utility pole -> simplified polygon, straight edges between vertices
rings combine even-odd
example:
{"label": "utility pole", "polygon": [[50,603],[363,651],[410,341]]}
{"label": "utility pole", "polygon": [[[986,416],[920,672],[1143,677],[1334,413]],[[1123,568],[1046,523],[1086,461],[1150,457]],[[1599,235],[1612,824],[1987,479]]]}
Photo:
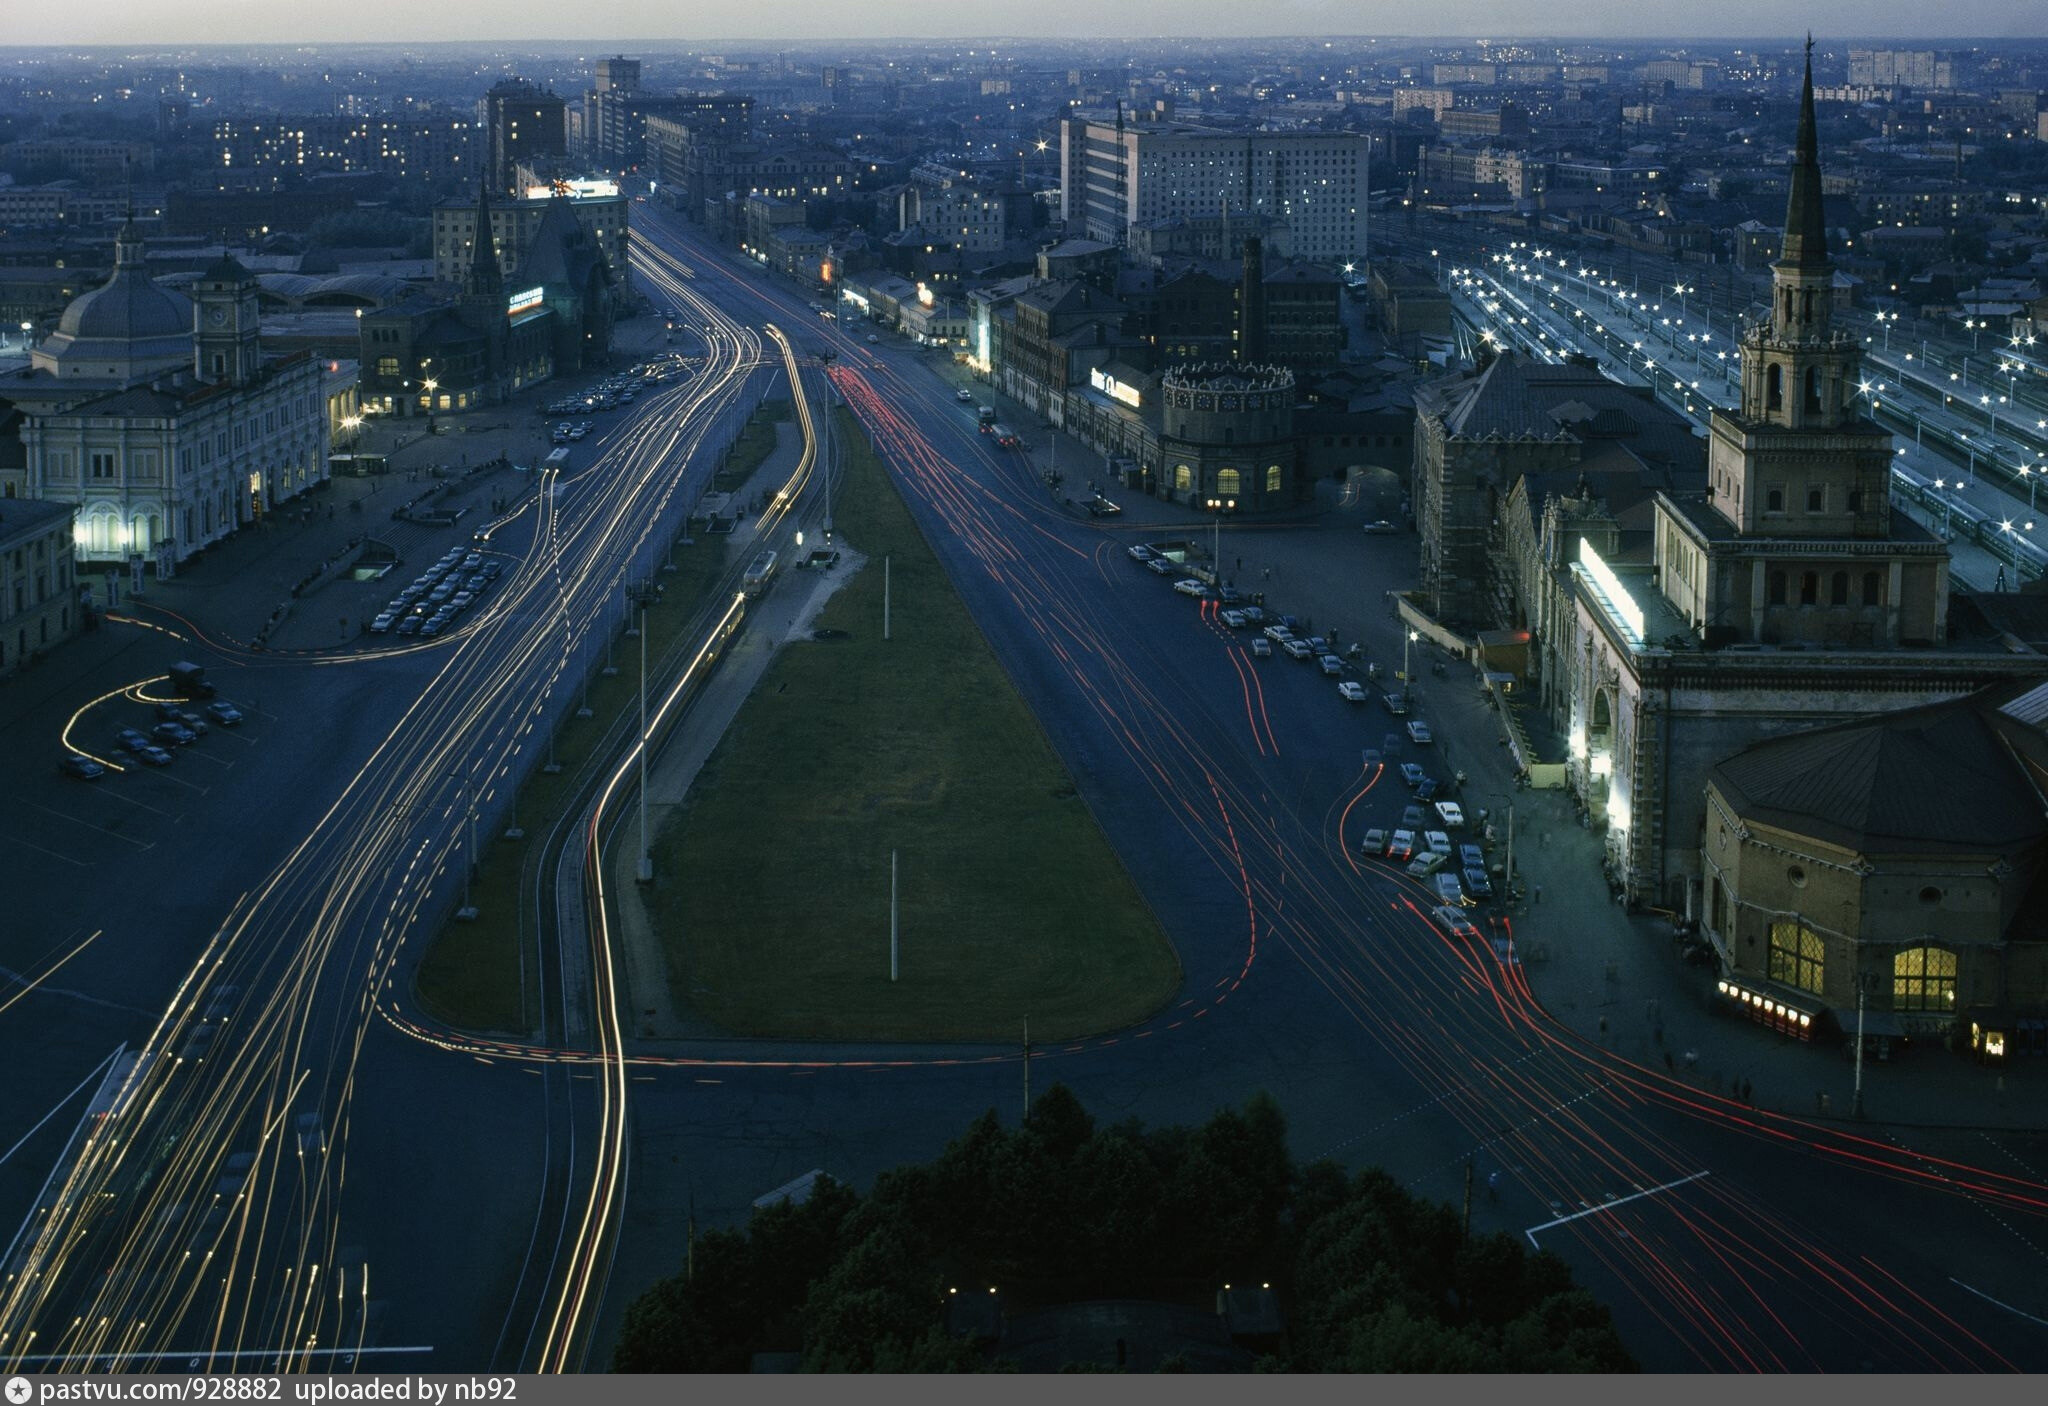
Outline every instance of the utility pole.
{"label": "utility pole", "polygon": [[628,588],[629,597],[640,610],[638,630],[640,655],[639,790],[640,852],[636,870],[637,882],[644,884],[651,883],[653,878],[649,826],[648,776],[647,651],[646,610],[657,597],[659,589],[650,582],[640,582]]}
{"label": "utility pole", "polygon": [[898,851],[892,848],[891,857],[890,957],[890,980],[894,984],[899,978],[900,930],[899,883]]}
{"label": "utility pole", "polygon": [[887,643],[891,638],[891,557],[885,554],[884,632],[884,639]]}
{"label": "utility pole", "polygon": [[1864,1051],[1864,1023],[1866,983],[1859,972],[1858,977],[1858,996],[1856,1041],[1854,1065],[1854,1082],[1852,1098],[1852,1116],[1860,1119],[1863,1115],[1862,1083]]}
{"label": "utility pole", "polygon": [[1508,817],[1505,868],[1505,881],[1508,894],[1512,897],[1514,873],[1513,867],[1514,855],[1514,804],[1510,802],[1508,808]]}

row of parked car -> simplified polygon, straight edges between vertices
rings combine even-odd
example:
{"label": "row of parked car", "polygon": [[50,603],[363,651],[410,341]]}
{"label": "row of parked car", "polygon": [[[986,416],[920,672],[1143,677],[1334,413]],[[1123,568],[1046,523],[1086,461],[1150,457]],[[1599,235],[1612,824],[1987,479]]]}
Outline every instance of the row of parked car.
{"label": "row of parked car", "polygon": [[[245,715],[232,703],[221,698],[204,705],[204,716],[187,708],[181,701],[162,701],[154,704],[154,722],[148,731],[133,727],[121,729],[114,740],[118,749],[151,766],[168,766],[173,760],[173,749],[190,746],[209,733],[211,725],[239,727]],[[59,759],[59,771],[80,780],[96,780],[105,774],[106,768],[94,758],[70,752]]]}
{"label": "row of parked car", "polygon": [[[629,404],[643,391],[672,380],[684,373],[686,360],[678,354],[668,354],[639,363],[625,371],[605,379],[587,391],[559,399],[544,406],[542,412],[547,415],[575,415],[612,409]],[[580,426],[587,434],[591,422],[583,421]],[[565,427],[557,426],[558,434]]]}
{"label": "row of parked car", "polygon": [[367,627],[374,634],[437,636],[489,589],[502,572],[502,566],[476,552],[454,547],[400,592]]}

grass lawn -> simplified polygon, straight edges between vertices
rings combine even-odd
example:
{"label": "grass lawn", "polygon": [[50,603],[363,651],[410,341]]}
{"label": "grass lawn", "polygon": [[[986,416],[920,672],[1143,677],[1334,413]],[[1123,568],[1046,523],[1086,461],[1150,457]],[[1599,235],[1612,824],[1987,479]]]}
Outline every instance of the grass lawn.
{"label": "grass lawn", "polygon": [[[1035,1043],[1122,1027],[1156,1012],[1180,986],[1177,958],[1040,730],[958,598],[851,414],[839,412],[848,465],[835,511],[837,529],[870,563],[828,602],[815,625],[847,636],[785,646],[697,780],[683,809],[657,840],[652,915],[665,940],[675,997],[735,1033],[793,1038],[1017,1041],[1027,1015]],[[889,982],[890,850],[901,852],[901,981]],[[881,640],[884,553],[892,557],[894,641]]]}
{"label": "grass lawn", "polygon": [[[591,679],[590,718],[565,717],[556,738],[555,758],[563,770],[553,776],[541,770],[544,754],[521,789],[512,817],[527,835],[516,841],[479,833],[482,861],[471,892],[478,915],[473,922],[447,921],[423,959],[415,980],[415,995],[431,1017],[464,1029],[525,1033],[537,1028],[536,992],[530,982],[522,998],[522,964],[530,964],[533,915],[524,905],[532,893],[528,864],[582,782],[596,744],[625,711],[638,711],[637,641],[621,642],[616,651],[619,674]],[[675,548],[676,573],[659,575],[665,594],[647,613],[650,669],[682,631],[725,565],[726,536],[701,536],[694,545]]]}
{"label": "grass lawn", "polygon": [[785,398],[766,401],[751,418],[729,450],[724,463],[714,476],[712,486],[715,492],[736,493],[773,450],[776,443],[775,423],[792,418],[793,404]]}

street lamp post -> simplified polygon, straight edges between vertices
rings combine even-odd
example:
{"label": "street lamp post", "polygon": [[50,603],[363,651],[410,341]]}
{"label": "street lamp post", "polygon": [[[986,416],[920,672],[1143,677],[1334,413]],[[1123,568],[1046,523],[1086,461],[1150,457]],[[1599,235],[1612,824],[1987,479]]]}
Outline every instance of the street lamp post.
{"label": "street lamp post", "polygon": [[1418,640],[1419,636],[1415,630],[1410,629],[1405,632],[1404,643],[1403,668],[1401,676],[1403,684],[1403,692],[1407,693],[1412,677],[1412,644]]}
{"label": "street lamp post", "polygon": [[653,878],[649,829],[649,809],[648,792],[647,645],[646,612],[648,606],[658,595],[660,589],[647,581],[629,587],[629,597],[640,611],[639,630],[640,668],[639,729],[639,812],[640,852],[636,870],[637,881],[642,884],[650,883]]}

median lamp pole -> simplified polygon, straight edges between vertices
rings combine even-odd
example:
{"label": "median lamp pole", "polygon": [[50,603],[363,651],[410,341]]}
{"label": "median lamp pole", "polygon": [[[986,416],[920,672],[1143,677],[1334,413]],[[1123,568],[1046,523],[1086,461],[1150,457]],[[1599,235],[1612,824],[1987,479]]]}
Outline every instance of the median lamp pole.
{"label": "median lamp pole", "polygon": [[648,780],[647,653],[646,609],[656,597],[658,589],[649,583],[639,583],[629,589],[629,596],[640,610],[639,635],[640,659],[639,792],[640,851],[636,872],[637,881],[642,884],[652,883],[653,875],[649,830]]}
{"label": "median lamp pole", "polygon": [[1401,678],[1404,685],[1404,693],[1411,682],[1411,665],[1412,645],[1419,637],[1416,631],[1411,629],[1405,632],[1404,644],[1403,667]]}
{"label": "median lamp pole", "polygon": [[461,785],[466,816],[467,847],[464,856],[462,902],[455,916],[462,921],[473,921],[477,914],[472,902],[471,884],[476,868],[476,840],[474,799],[470,777],[464,773],[454,772],[449,775]]}

